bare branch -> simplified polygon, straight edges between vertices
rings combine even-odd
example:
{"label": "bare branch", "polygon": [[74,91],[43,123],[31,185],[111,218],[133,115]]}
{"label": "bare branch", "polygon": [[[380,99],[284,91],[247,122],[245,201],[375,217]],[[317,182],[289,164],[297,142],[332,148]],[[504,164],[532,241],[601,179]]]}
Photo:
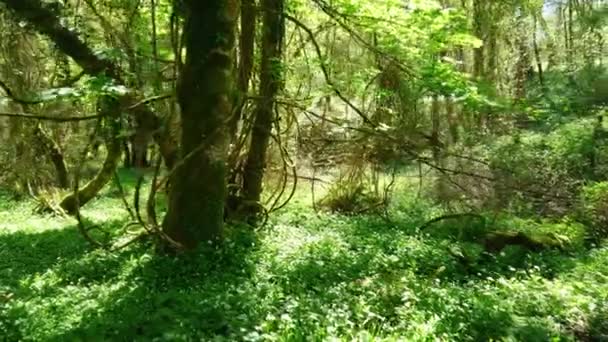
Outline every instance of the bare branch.
{"label": "bare branch", "polygon": [[18,113],[4,112],[0,112],[0,117],[10,117],[26,119],[33,120],[37,120],[58,122],[62,123],[63,122],[74,122],[92,120],[99,119],[105,116],[101,115],[91,115],[79,117],[60,117],[44,115],[39,115],[27,113]]}
{"label": "bare branch", "polygon": [[285,13],[285,18],[291,21],[298,27],[304,31],[308,35],[313,46],[319,59],[319,65],[320,67],[326,82],[332,89],[335,94],[346,104],[358,114],[365,122],[373,127],[377,126],[363,111],[352,103],[338,88],[331,79],[321,50],[320,46],[314,37],[314,32],[303,23],[299,20]]}

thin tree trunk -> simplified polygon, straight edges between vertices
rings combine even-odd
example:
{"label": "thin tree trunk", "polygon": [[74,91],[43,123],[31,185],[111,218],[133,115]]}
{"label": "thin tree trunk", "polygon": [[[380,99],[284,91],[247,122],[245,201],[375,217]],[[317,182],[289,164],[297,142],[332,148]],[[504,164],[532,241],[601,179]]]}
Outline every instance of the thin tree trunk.
{"label": "thin tree trunk", "polygon": [[228,164],[230,175],[228,181],[230,187],[228,203],[225,205],[229,213],[235,212],[238,205],[238,192],[239,188],[237,179],[240,175],[239,158],[244,144],[239,139],[239,132],[238,125],[243,115],[243,111],[245,107],[247,93],[249,92],[254,62],[257,13],[256,0],[241,0],[241,7],[240,29],[239,46],[239,61],[237,79],[237,85],[238,95],[235,102],[235,109],[232,117],[230,121],[229,133],[231,138],[230,153]]}
{"label": "thin tree trunk", "polygon": [[187,249],[193,249],[202,241],[214,241],[222,237],[224,205],[226,196],[226,166],[229,138],[229,121],[233,103],[230,96],[234,89],[232,75],[236,20],[238,16],[238,0],[184,0],[185,20],[184,36],[187,53],[178,85],[177,93],[181,109],[181,124],[182,128],[181,147],[181,161],[171,180],[172,184],[169,195],[168,211],[163,223],[163,228],[167,235]]}
{"label": "thin tree trunk", "polygon": [[537,36],[536,32],[538,27],[537,26],[537,19],[538,18],[534,17],[533,38],[533,46],[535,57],[537,68],[539,83],[544,93],[544,83],[543,70],[542,61],[540,53],[540,51],[537,40]]}
{"label": "thin tree trunk", "polygon": [[[257,106],[251,141],[243,176],[243,194],[244,200],[250,203],[259,201],[261,196],[266,154],[271,134],[274,115],[275,98],[280,89],[283,77],[281,60],[282,56],[282,47],[285,27],[283,15],[284,0],[262,0],[262,7],[264,11],[263,18],[262,61],[260,79],[260,90],[262,99]],[[260,208],[256,206],[245,205],[250,208]]]}
{"label": "thin tree trunk", "polygon": [[62,200],[59,206],[69,214],[74,214],[76,210],[76,204],[78,203],[79,207],[83,206],[95,197],[100,190],[111,180],[115,170],[117,167],[120,159],[122,144],[120,139],[113,138],[106,144],[107,152],[106,157],[102,167],[95,177],[79,190],[78,194],[71,193]]}
{"label": "thin tree trunk", "polygon": [[[436,166],[443,168],[443,160],[441,151],[440,140],[441,119],[440,116],[440,104],[438,96],[434,95],[432,99],[431,108],[431,114],[432,130],[431,135],[432,147],[431,145],[433,160]],[[441,199],[445,198],[445,187],[444,176],[441,172],[437,172],[436,188],[436,192],[437,198],[441,200]]]}
{"label": "thin tree trunk", "polygon": [[448,122],[451,139],[451,143],[454,144],[458,143],[460,139],[459,128],[459,122],[458,115],[455,110],[454,106],[454,102],[451,96],[447,96],[445,100],[446,102],[445,107],[446,105],[446,117]]}
{"label": "thin tree trunk", "polygon": [[43,128],[40,124],[35,127],[34,134],[35,136],[41,144],[45,154],[47,154],[55,169],[57,178],[57,183],[59,187],[65,189],[69,188],[69,176],[67,166],[62,152],[59,146]]}
{"label": "thin tree trunk", "polygon": [[567,45],[568,59],[569,65],[572,70],[573,67],[574,59],[573,54],[574,56],[574,49],[573,26],[573,2],[574,1],[570,0],[568,2],[568,35],[567,33],[568,41]]}
{"label": "thin tree trunk", "polygon": [[[247,94],[252,73],[254,61],[254,53],[255,37],[257,17],[257,12],[255,0],[242,0],[241,11],[241,29],[239,43],[239,62],[238,71],[237,88],[242,98]],[[236,120],[240,119],[240,114],[236,119]]]}
{"label": "thin tree trunk", "polygon": [[484,71],[485,47],[486,39],[484,29],[484,15],[483,11],[484,9],[482,3],[488,0],[474,0],[473,7],[473,13],[474,21],[473,25],[474,29],[474,33],[477,37],[483,41],[483,45],[480,47],[474,50],[473,76],[478,79],[484,76]]}

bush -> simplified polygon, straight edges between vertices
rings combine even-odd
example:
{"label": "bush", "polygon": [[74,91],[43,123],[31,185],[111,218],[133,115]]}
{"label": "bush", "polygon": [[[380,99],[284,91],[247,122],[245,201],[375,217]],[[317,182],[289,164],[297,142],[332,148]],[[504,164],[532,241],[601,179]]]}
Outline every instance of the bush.
{"label": "bush", "polygon": [[383,202],[383,199],[372,193],[365,184],[353,182],[349,180],[344,180],[342,179],[332,185],[325,197],[318,202],[321,207],[333,212],[345,214],[359,214],[375,208]]}
{"label": "bush", "polygon": [[577,218],[588,227],[588,237],[594,240],[602,239],[608,237],[608,181],[604,181],[588,185],[583,187],[579,204],[577,210]]}
{"label": "bush", "polygon": [[[572,208],[576,201],[571,194],[578,193],[584,182],[596,178],[605,167],[606,162],[602,156],[602,150],[597,147],[594,138],[594,125],[591,120],[585,119],[562,125],[549,134],[537,133],[527,133],[501,138],[489,148],[488,155],[493,176],[496,180],[494,189],[497,202],[502,205],[526,214],[563,215]],[[595,153],[596,164],[591,163]]]}

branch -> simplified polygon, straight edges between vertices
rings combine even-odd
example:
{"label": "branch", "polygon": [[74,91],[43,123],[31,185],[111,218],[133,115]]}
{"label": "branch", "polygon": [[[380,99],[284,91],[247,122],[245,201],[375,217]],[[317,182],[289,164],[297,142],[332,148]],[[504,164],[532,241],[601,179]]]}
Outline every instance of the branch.
{"label": "branch", "polygon": [[38,115],[26,113],[18,113],[4,112],[0,112],[0,117],[11,117],[27,119],[34,120],[38,120],[58,122],[74,122],[92,120],[99,119],[103,117],[103,115],[91,115],[80,117],[59,117],[43,115]]}
{"label": "branch", "polygon": [[1,80],[0,81],[0,87],[7,95],[11,100],[19,104],[24,105],[33,105],[43,103],[41,102],[45,102],[41,100],[27,100],[16,97],[8,85]]}
{"label": "branch", "polygon": [[170,98],[171,98],[175,95],[172,93],[168,93],[166,94],[158,95],[149,97],[142,100],[128,107],[128,109],[133,109],[143,105],[149,104],[149,103],[158,101]]}
{"label": "branch", "polygon": [[303,23],[299,20],[287,14],[284,14],[285,18],[289,20],[295,24],[299,28],[306,32],[309,37],[312,44],[319,59],[319,65],[320,67],[326,82],[331,88],[336,95],[346,104],[358,114],[365,122],[373,127],[377,126],[363,111],[356,106],[344,95],[342,93],[333,82],[330,77],[329,72],[325,63],[323,55],[320,46],[316,40],[314,36],[314,32]]}
{"label": "branch", "polygon": [[[74,32],[64,25],[54,11],[40,0],[0,0],[0,4],[5,4],[7,8],[13,10],[19,19],[26,21],[38,32],[46,36],[55,44],[58,49],[72,58],[83,70],[88,75],[95,76],[102,74],[114,80],[117,84],[126,85],[122,77],[120,66],[110,60],[101,57]],[[141,125],[152,131],[156,132],[153,136],[159,146],[165,162],[168,166],[172,165],[177,157],[177,151],[176,144],[171,138],[160,133],[161,120],[151,109],[145,106],[140,106],[129,111],[131,115],[135,117]],[[137,94],[130,91],[118,99],[127,106],[138,101]]]}

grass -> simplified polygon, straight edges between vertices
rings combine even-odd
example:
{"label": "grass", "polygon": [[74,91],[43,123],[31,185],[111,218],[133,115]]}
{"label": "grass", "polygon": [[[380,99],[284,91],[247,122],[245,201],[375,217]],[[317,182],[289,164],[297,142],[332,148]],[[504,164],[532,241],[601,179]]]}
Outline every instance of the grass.
{"label": "grass", "polygon": [[[349,217],[311,212],[307,199],[299,198],[288,207],[274,215],[266,228],[256,233],[242,227],[229,227],[225,244],[220,247],[205,246],[191,256],[177,258],[156,253],[150,241],[114,253],[90,249],[78,233],[73,220],[32,214],[33,203],[15,202],[5,196],[0,197],[0,340],[13,341],[193,341],[206,340],[229,341],[320,341],[331,340],[384,341],[539,341],[608,340],[608,246],[587,250],[575,243],[569,250],[530,253],[518,248],[508,248],[500,255],[480,258],[466,265],[453,254],[453,249],[474,250],[478,245],[437,234],[420,234],[415,229],[437,209],[422,201],[404,198],[397,200],[392,212],[393,224],[374,217]],[[83,211],[84,217],[108,230],[117,230],[128,220],[120,202],[110,189]],[[551,223],[536,224],[541,230],[553,230],[577,239],[580,230],[569,222]],[[529,230],[533,223],[515,218],[504,218],[500,224]]]}

